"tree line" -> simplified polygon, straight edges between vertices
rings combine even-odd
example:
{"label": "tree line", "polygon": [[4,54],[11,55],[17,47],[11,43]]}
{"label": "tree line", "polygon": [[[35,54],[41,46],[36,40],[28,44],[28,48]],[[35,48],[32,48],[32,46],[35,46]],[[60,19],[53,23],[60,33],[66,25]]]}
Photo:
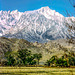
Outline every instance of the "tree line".
{"label": "tree line", "polygon": [[56,56],[52,56],[49,60],[48,59],[45,65],[52,67],[66,67],[75,66],[75,56],[74,52],[69,52],[69,54],[65,54],[61,57],[60,58]]}
{"label": "tree line", "polygon": [[[39,53],[32,54],[31,51],[30,51],[27,49],[21,49],[23,50],[19,50],[15,53],[10,52],[6,52],[4,58],[5,60],[1,61],[3,62],[0,62],[2,66],[24,66],[31,65],[29,66],[34,65],[38,65],[39,67],[39,62],[42,57],[42,55],[43,54]],[[75,56],[74,52],[73,52],[66,53],[68,54],[65,53],[62,57],[52,56],[50,59],[49,58],[43,66],[57,67],[66,67],[75,66]]]}
{"label": "tree line", "polygon": [[21,49],[23,50],[18,50],[16,54],[15,52],[13,55],[13,53],[8,51],[7,53],[6,51],[4,58],[6,59],[2,61],[1,64],[3,66],[20,66],[33,65],[37,65],[35,64],[39,65],[39,61],[42,57],[42,54],[40,53],[32,54],[31,51],[30,51],[27,49]]}

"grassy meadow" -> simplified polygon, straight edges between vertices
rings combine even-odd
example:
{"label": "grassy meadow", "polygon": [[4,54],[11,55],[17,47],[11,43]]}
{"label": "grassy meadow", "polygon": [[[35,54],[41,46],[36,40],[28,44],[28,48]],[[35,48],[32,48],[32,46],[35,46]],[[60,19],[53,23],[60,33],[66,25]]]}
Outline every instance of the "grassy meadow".
{"label": "grassy meadow", "polygon": [[75,68],[55,68],[41,67],[0,67],[0,75],[75,75]]}

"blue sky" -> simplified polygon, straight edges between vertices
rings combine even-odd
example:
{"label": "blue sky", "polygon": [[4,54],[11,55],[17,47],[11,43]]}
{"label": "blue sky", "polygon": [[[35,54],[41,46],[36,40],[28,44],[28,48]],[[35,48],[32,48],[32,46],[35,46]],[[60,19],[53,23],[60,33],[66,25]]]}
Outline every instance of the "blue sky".
{"label": "blue sky", "polygon": [[68,11],[74,12],[74,9],[68,1],[69,0],[0,0],[0,10],[9,11],[9,10],[12,11],[17,9],[18,11],[22,12],[31,10],[35,10],[40,8],[43,7],[48,6],[52,9],[55,10],[61,14],[65,16],[65,12],[64,14],[65,10],[65,9],[70,10]]}

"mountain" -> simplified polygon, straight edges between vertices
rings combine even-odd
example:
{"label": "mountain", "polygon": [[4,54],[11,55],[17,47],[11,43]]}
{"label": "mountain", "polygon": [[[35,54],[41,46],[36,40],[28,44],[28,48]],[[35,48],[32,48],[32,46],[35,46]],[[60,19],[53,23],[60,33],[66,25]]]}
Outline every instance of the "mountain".
{"label": "mountain", "polygon": [[49,40],[64,39],[68,38],[75,37],[75,33],[72,29],[70,33],[68,30],[70,29],[68,29],[70,25],[74,25],[75,23],[75,17],[65,17],[54,10],[52,10],[48,7],[43,7],[37,10],[32,11],[20,12],[17,10],[9,12],[11,11],[0,11],[0,36],[11,38],[16,38],[28,40],[30,42],[35,42],[35,41],[43,43],[49,41]]}
{"label": "mountain", "polygon": [[17,10],[11,12],[9,11],[2,11],[1,9],[0,14],[0,36],[1,36],[7,33],[5,33],[5,32],[13,28],[16,24],[16,23],[20,18],[22,14],[22,13],[17,11]]}
{"label": "mountain", "polygon": [[46,43],[37,43],[39,42],[32,43],[27,41],[23,39],[9,38],[1,37],[0,40],[0,60],[4,59],[4,56],[7,51],[11,51],[13,55],[14,54],[19,50],[26,49],[30,50],[33,54],[37,53],[41,53],[42,55],[42,60],[41,58],[40,62],[46,62],[49,58],[50,60],[50,56],[51,57],[54,55],[58,56],[59,57],[60,57],[65,54],[69,54],[68,53],[73,51],[74,53],[75,51],[75,41],[74,44],[66,42],[68,41],[66,40],[61,39],[59,40],[53,40],[52,42],[52,40]]}

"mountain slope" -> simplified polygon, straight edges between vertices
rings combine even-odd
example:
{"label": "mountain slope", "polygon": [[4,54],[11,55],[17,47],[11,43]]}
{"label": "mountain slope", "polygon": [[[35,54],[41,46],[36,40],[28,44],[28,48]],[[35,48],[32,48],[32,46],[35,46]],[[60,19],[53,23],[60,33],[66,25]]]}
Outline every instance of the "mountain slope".
{"label": "mountain slope", "polygon": [[[9,18],[10,21],[11,19],[11,22],[10,22],[6,22],[9,20],[7,19],[7,21],[4,21],[9,24],[7,24],[5,25],[2,21],[4,20],[1,20],[0,27],[1,27],[0,34],[1,36],[13,38],[18,38],[27,40],[31,42],[33,42],[37,41],[43,43],[43,42],[47,42],[49,40],[53,40],[60,39],[64,38],[62,39],[70,38],[75,36],[75,32],[73,31],[70,33],[72,34],[71,37],[68,30],[68,26],[66,25],[70,24],[75,23],[75,19],[74,17],[68,18],[70,17],[65,18],[65,17],[54,10],[52,10],[48,7],[43,7],[37,10],[31,11],[27,11],[23,13],[21,12],[15,11],[13,11],[16,12],[17,15],[15,17],[13,21],[14,21],[14,24],[13,24],[11,18]],[[11,13],[13,13],[15,16],[15,13],[14,14],[12,10],[12,12],[9,12],[7,15],[11,14],[12,15]],[[7,27],[6,29],[5,26],[9,26],[9,28]],[[11,23],[11,27],[10,24],[10,23]],[[1,15],[3,15],[2,13]],[[4,19],[6,20],[6,18]]]}
{"label": "mountain slope", "polygon": [[63,40],[58,40],[50,41],[46,43],[43,43],[45,44],[34,42],[36,43],[31,43],[25,40],[21,39],[12,38],[8,39],[8,38],[1,37],[0,40],[0,60],[2,60],[2,57],[3,59],[5,53],[8,51],[12,51],[13,55],[14,54],[19,50],[23,49],[27,49],[31,51],[33,53],[31,54],[37,53],[41,53],[42,55],[42,60],[41,58],[40,62],[44,62],[54,55],[59,56],[57,57],[61,57],[63,54],[68,53],[72,51],[75,51],[75,44],[71,44],[67,42],[68,41],[61,39]]}

